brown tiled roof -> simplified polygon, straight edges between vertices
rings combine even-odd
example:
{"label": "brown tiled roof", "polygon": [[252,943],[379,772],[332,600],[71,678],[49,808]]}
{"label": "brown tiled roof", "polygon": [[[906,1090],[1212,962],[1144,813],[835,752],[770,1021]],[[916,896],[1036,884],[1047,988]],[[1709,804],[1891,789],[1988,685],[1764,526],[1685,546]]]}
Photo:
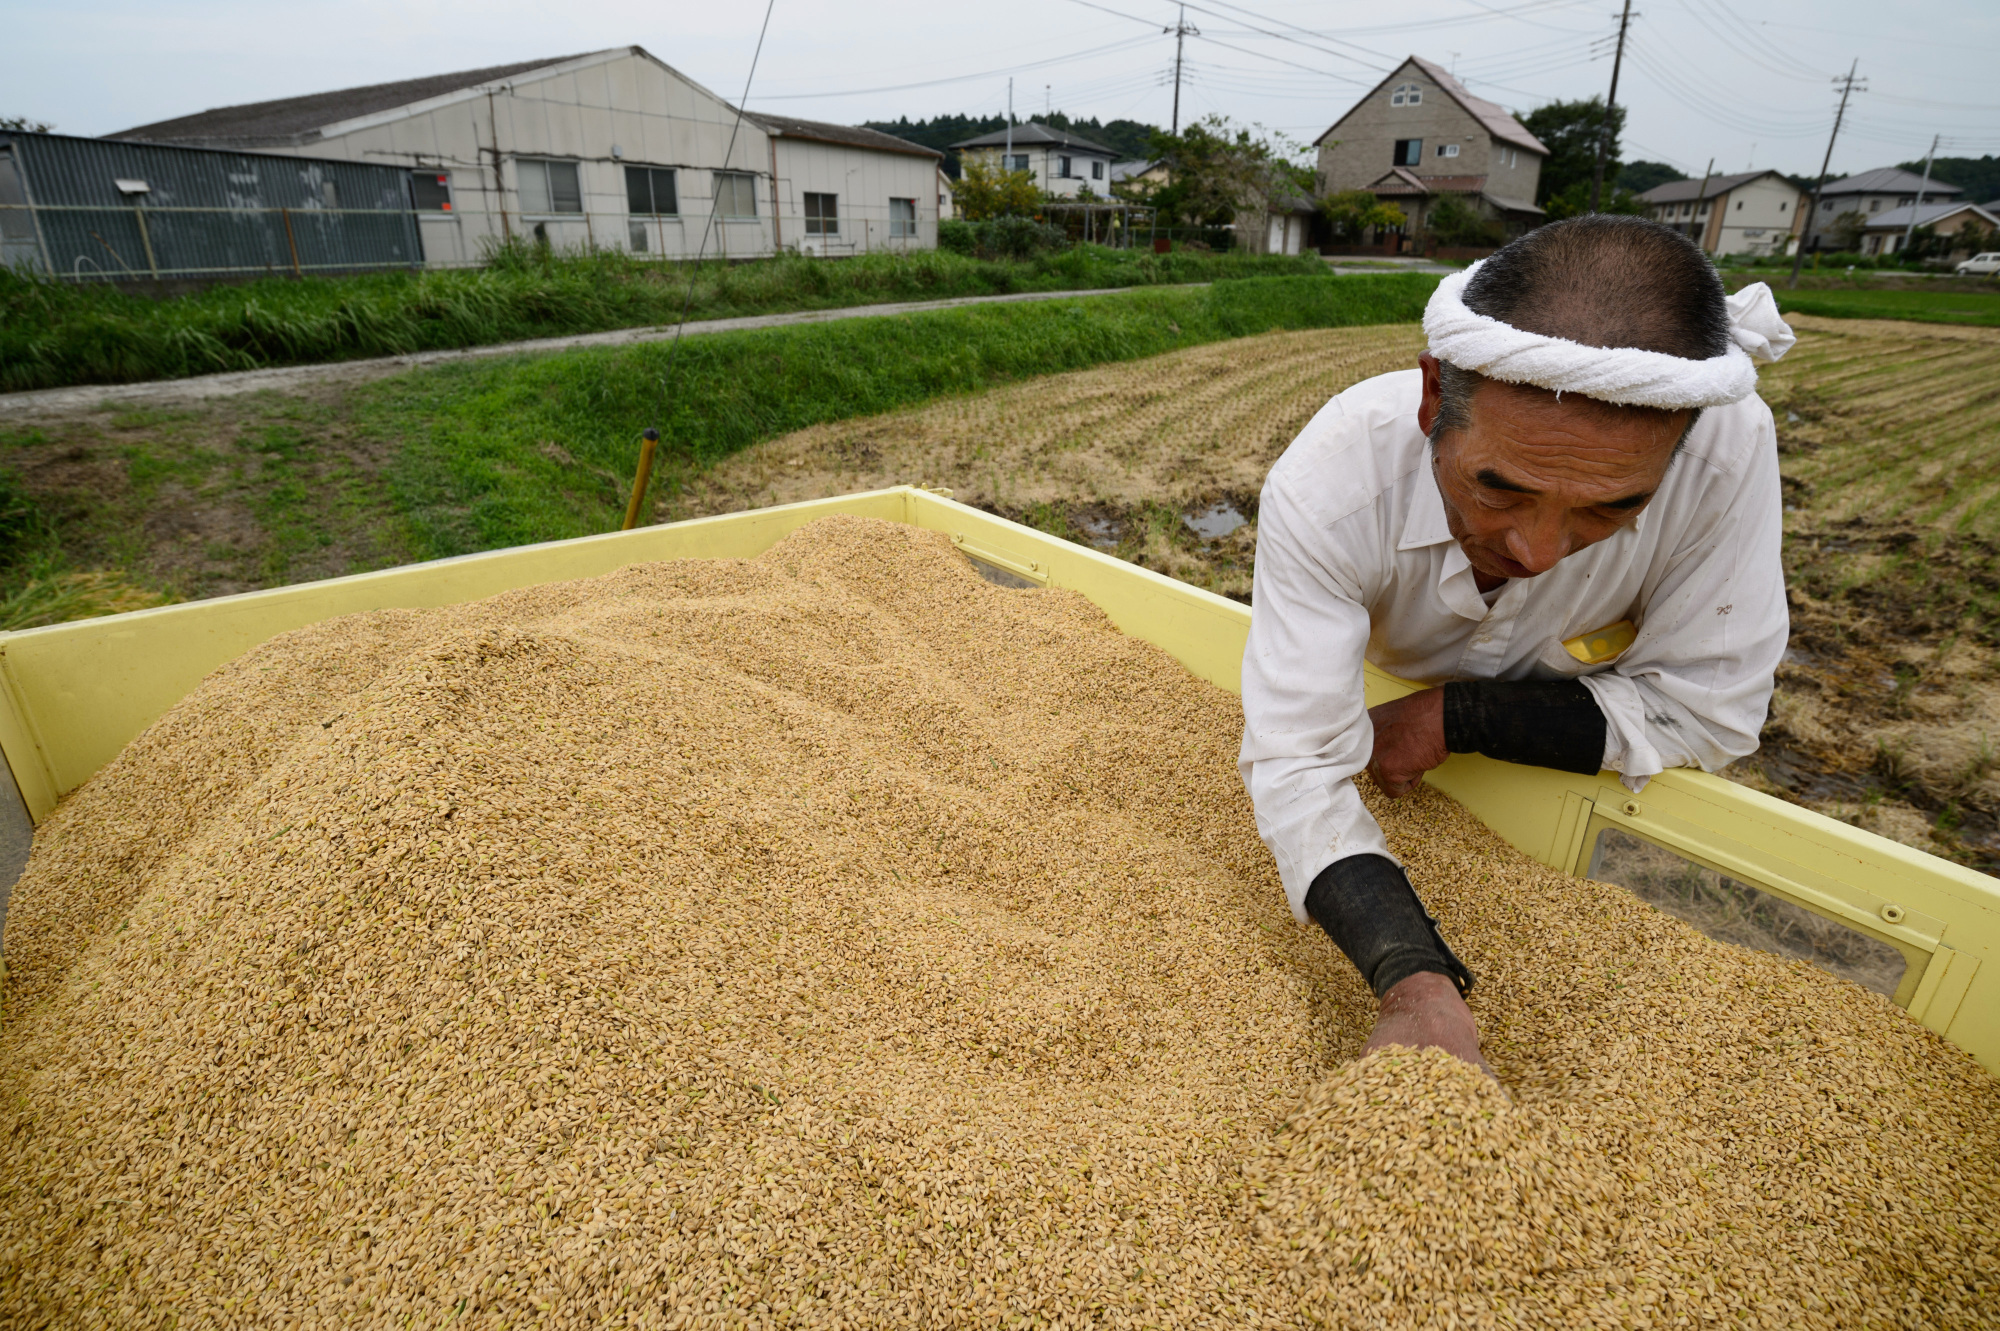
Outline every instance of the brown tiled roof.
{"label": "brown tiled roof", "polygon": [[315,139],[325,127],[462,90],[498,82],[520,74],[584,58],[580,55],[570,55],[216,109],[133,128],[106,136],[111,139],[209,146],[250,147],[295,144]]}
{"label": "brown tiled roof", "polygon": [[941,152],[898,137],[871,129],[762,113],[750,113],[752,118],[780,137],[804,139],[890,152],[897,152],[934,158],[943,158]]}
{"label": "brown tiled roof", "polygon": [[1379,195],[1421,195],[1437,193],[1483,193],[1487,179],[1486,175],[1420,175],[1401,167],[1393,169],[1370,187],[1370,191]]}

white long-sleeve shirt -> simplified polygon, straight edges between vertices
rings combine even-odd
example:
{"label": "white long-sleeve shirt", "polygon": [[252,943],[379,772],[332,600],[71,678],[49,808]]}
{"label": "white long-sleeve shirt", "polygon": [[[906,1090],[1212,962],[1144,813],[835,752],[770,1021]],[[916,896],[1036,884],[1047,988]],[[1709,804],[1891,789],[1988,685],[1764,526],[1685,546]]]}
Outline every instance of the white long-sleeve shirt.
{"label": "white long-sleeve shirt", "polygon": [[[1509,581],[1489,608],[1466,556],[1450,534],[1418,417],[1422,375],[1415,369],[1369,379],[1332,399],[1305,427],[1270,472],[1260,500],[1251,628],[1242,669],[1245,733],[1239,760],[1262,837],[1275,858],[1294,912],[1303,923],[1306,890],[1328,863],[1357,854],[1389,854],[1380,828],[1362,804],[1351,779],[1370,759],[1374,737],[1363,694],[1363,660],[1413,682],[1582,678],[1608,721],[1604,763],[1634,789],[1668,766],[1715,768],[1755,750],[1789,628],[1780,553],[1781,492],[1771,411],[1758,397],[1704,411],[1654,497],[1632,524],[1534,578]],[[1575,659],[1562,643],[1626,618],[1638,624],[1637,640],[1614,661],[1590,667]]]}

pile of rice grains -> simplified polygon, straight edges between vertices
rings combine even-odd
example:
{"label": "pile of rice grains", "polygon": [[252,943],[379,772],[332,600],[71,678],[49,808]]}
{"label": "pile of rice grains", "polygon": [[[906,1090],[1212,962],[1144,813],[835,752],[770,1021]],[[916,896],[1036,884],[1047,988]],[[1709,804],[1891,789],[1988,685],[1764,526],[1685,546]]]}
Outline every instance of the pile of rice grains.
{"label": "pile of rice grains", "polygon": [[7,1011],[0,1047],[0,1320],[12,1325],[438,1325],[853,1327],[1974,1326],[2000,1320],[2000,1094],[1989,1075],[1877,996],[1793,962],[1713,943],[1618,889],[1544,871],[1435,793],[1375,808],[1482,980],[1472,999],[1500,1085],[1434,1051],[1357,1057],[1376,1004],[1322,934],[1292,923],[1234,768],[1240,707],[1068,593],[986,585],[934,533],[829,518],[752,560],[656,564],[453,609],[363,614],[286,635],[212,675],[47,822],[7,924]]}

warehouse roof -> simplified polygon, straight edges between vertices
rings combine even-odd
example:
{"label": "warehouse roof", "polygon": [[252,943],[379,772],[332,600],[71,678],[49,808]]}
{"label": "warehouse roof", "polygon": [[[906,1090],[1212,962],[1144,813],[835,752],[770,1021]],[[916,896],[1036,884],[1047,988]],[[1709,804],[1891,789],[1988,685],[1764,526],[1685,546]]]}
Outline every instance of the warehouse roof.
{"label": "warehouse roof", "polygon": [[1914,196],[1921,187],[1926,197],[1955,197],[1963,192],[1959,187],[1947,184],[1934,178],[1926,185],[1921,175],[1896,167],[1884,167],[1863,172],[1826,184],[1821,192],[1823,196],[1877,193],[1907,193]]}
{"label": "warehouse roof", "polygon": [[756,112],[749,115],[769,132],[780,137],[818,141],[889,152],[897,152],[941,159],[941,152],[889,134],[863,127],[849,126]]}
{"label": "warehouse roof", "polygon": [[[1011,142],[1017,147],[1025,145],[1050,145],[1099,154],[1115,159],[1117,155],[1114,150],[1076,135],[1031,121],[1013,126],[1011,130]],[[985,147],[1003,147],[1010,141],[1008,128],[998,130],[951,144],[952,148]]]}
{"label": "warehouse roof", "polygon": [[222,108],[144,125],[105,136],[110,139],[161,142],[206,146],[248,146],[294,144],[317,138],[323,129],[342,122],[505,80],[514,76],[613,51],[562,56]]}

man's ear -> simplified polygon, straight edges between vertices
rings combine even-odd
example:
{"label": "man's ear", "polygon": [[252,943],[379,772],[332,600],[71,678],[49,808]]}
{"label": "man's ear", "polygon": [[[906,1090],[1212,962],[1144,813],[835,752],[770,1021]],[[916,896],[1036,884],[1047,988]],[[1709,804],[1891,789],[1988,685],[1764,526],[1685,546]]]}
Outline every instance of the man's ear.
{"label": "man's ear", "polygon": [[1427,437],[1431,435],[1441,410],[1442,391],[1441,384],[1440,363],[1429,351],[1420,353],[1419,364],[1422,375],[1422,397],[1418,415],[1419,427]]}

